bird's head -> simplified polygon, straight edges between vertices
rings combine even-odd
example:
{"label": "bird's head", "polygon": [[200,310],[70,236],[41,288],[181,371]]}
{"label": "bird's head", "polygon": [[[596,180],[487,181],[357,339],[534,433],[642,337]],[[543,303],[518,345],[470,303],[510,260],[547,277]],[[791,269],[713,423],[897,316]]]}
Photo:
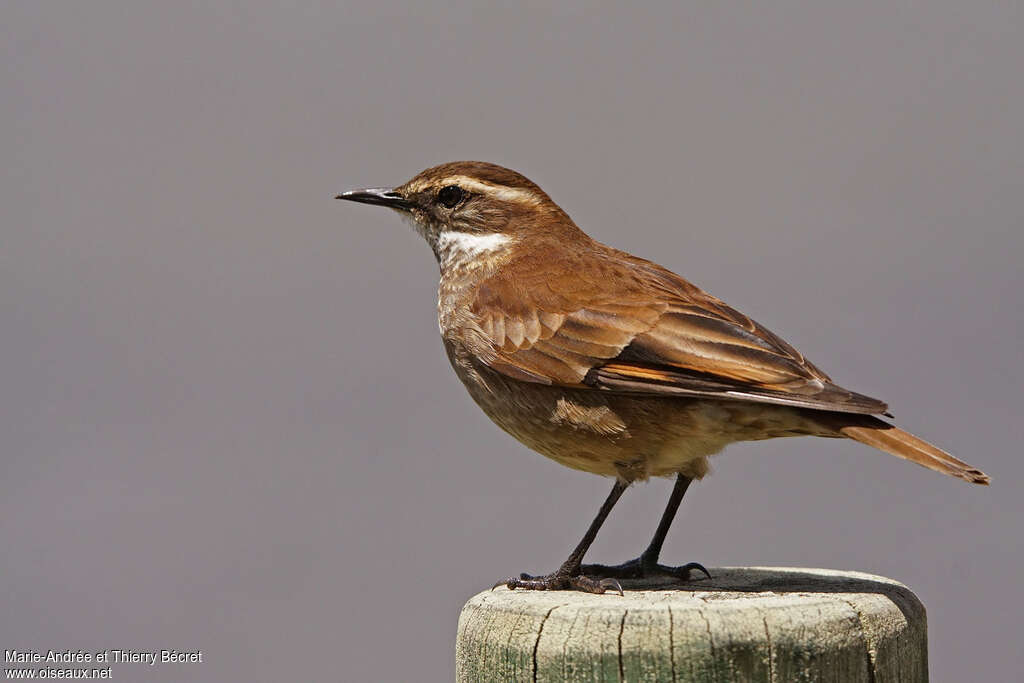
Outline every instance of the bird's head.
{"label": "bird's head", "polygon": [[396,187],[352,190],[338,195],[339,199],[384,206],[397,210],[410,220],[432,248],[443,268],[469,260],[508,251],[512,245],[558,238],[568,231],[579,232],[571,220],[540,187],[519,173],[490,163],[463,161],[443,164],[423,171],[404,184]]}

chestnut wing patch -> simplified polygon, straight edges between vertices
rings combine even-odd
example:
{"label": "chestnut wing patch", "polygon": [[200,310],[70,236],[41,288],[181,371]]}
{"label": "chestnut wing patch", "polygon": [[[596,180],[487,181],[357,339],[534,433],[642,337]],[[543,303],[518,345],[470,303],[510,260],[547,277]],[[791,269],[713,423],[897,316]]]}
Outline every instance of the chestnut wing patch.
{"label": "chestnut wing patch", "polygon": [[803,382],[792,391],[787,387],[776,388],[742,384],[720,380],[714,377],[662,368],[654,368],[628,364],[612,363],[593,369],[585,380],[586,384],[596,389],[620,393],[655,394],[748,401],[828,411],[867,414],[885,413],[887,407],[885,403],[829,383],[811,381]]}

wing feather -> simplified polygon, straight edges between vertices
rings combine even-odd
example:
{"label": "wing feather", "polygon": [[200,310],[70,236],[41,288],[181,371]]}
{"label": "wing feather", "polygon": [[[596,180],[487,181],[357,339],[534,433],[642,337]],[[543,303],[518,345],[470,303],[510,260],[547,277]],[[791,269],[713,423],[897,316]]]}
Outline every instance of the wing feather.
{"label": "wing feather", "polygon": [[[845,412],[884,413],[885,403],[841,388],[789,344],[748,317],[656,264],[598,245],[590,254],[566,253],[562,261],[575,267],[555,275],[544,271],[552,261],[533,258],[509,265],[480,286],[471,310],[478,328],[495,352],[485,362],[495,370],[519,380],[622,393],[708,397],[761,402]],[[599,273],[601,277],[585,278],[587,273]]]}

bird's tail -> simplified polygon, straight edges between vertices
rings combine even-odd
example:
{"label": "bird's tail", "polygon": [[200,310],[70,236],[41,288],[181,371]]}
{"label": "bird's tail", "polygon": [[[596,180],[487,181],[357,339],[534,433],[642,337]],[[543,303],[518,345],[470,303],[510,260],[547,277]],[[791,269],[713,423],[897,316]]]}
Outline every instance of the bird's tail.
{"label": "bird's tail", "polygon": [[958,459],[929,443],[905,431],[872,416],[835,413],[824,413],[815,416],[816,420],[836,431],[840,435],[857,441],[947,475],[959,478],[972,483],[989,485],[990,477],[978,469]]}

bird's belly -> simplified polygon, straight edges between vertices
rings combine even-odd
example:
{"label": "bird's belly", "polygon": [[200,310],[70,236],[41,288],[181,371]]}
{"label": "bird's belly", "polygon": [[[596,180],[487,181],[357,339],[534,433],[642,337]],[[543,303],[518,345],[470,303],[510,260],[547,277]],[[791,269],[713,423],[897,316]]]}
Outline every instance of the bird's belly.
{"label": "bird's belly", "polygon": [[[449,356],[456,371],[474,400],[497,425],[528,447],[570,468],[632,481],[655,476],[672,476],[680,472],[697,479],[708,472],[707,458],[732,442],[769,437],[764,431],[762,421],[752,427],[749,420],[737,419],[736,411],[744,405],[737,402],[616,394],[587,389],[575,389],[523,382],[505,377],[476,362],[462,362],[450,349]],[[777,421],[792,421],[794,410],[769,406],[756,406],[757,413],[777,413]]]}

